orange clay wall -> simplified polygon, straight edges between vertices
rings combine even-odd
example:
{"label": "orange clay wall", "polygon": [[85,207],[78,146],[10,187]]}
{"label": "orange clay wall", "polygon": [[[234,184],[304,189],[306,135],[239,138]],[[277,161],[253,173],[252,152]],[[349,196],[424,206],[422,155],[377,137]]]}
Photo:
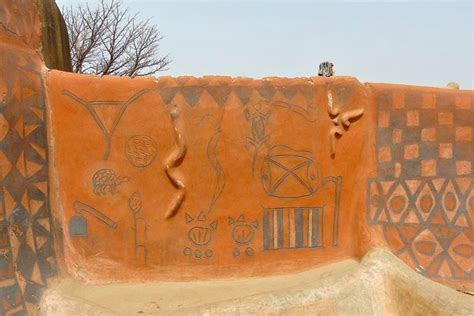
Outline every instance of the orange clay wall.
{"label": "orange clay wall", "polygon": [[474,203],[473,164],[474,92],[387,84],[362,84],[352,77],[269,78],[260,80],[222,77],[103,78],[46,70],[38,51],[41,37],[35,2],[2,0],[0,36],[1,101],[0,166],[2,206],[0,216],[0,282],[1,312],[31,310],[52,276],[69,276],[89,282],[176,280],[249,277],[295,272],[347,258],[359,258],[375,247],[388,247],[418,273],[457,288],[474,288]]}
{"label": "orange clay wall", "polygon": [[[359,247],[358,222],[364,202],[370,148],[369,117],[362,113],[368,106],[368,96],[365,88],[353,78],[322,79],[316,78],[255,80],[214,77],[199,79],[188,77],[151,79],[98,78],[50,71],[47,80],[50,111],[51,179],[54,183],[53,209],[57,210],[57,221],[62,223],[65,261],[69,273],[89,279],[102,280],[138,279],[142,280],[223,277],[241,277],[298,271],[315,265],[355,256]],[[332,96],[332,108],[328,108],[328,95]],[[352,122],[350,127],[343,128],[346,122]]]}
{"label": "orange clay wall", "polygon": [[472,164],[473,92],[377,84],[361,85],[355,78],[271,78],[260,80],[221,77],[137,79],[91,77],[52,71],[46,77],[49,109],[50,178],[55,189],[52,198],[54,215],[63,228],[64,262],[69,274],[88,281],[228,278],[267,275],[303,270],[313,266],[352,257],[360,257],[373,247],[387,245],[411,267],[430,278],[469,284],[473,277],[473,235],[472,226],[473,202]]}
{"label": "orange clay wall", "polygon": [[28,0],[0,0],[0,197],[0,315],[34,315],[42,293],[50,283],[51,279],[58,274],[58,266],[55,253],[55,244],[53,238],[54,227],[51,218],[51,208],[49,207],[48,146],[46,131],[46,100],[41,71],[43,66],[42,58],[39,52],[41,43],[40,20],[35,2]]}

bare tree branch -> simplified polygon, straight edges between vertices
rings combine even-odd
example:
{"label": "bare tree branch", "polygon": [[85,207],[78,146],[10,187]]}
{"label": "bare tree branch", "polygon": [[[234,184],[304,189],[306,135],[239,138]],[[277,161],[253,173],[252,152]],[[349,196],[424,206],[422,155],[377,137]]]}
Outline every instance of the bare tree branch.
{"label": "bare tree branch", "polygon": [[63,13],[68,29],[71,52],[71,56],[74,72],[101,75],[112,75],[136,77],[150,75],[166,70],[171,61],[167,55],[159,57],[159,43],[163,38],[158,29],[149,19],[140,21],[138,15],[131,14],[128,8],[124,8],[119,0],[100,0],[99,6],[92,8],[87,4],[63,8]]}

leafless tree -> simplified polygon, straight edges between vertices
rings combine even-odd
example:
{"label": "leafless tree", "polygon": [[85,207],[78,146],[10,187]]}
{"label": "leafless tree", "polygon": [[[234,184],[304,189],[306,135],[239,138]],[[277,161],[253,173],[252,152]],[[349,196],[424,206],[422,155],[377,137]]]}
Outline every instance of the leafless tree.
{"label": "leafless tree", "polygon": [[119,0],[99,0],[98,6],[94,7],[85,4],[63,8],[63,14],[67,25],[71,51],[73,72],[90,74],[128,76],[133,77],[151,75],[159,71],[167,70],[170,61],[168,56],[159,57],[159,43],[163,38],[157,27],[148,20],[139,20],[138,15],[131,14],[128,8],[125,8]]}

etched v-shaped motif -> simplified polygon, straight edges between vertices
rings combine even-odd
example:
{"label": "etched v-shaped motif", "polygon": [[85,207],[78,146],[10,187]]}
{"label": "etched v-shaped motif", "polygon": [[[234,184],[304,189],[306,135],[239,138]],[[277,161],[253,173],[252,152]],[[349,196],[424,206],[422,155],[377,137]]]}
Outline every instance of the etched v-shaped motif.
{"label": "etched v-shaped motif", "polygon": [[86,108],[89,113],[93,118],[101,131],[105,139],[106,146],[103,158],[104,160],[108,160],[110,154],[111,144],[111,139],[123,115],[129,106],[139,98],[148,92],[148,89],[143,89],[132,96],[131,98],[126,101],[85,101],[78,97],[68,90],[64,90],[63,94],[76,102]]}

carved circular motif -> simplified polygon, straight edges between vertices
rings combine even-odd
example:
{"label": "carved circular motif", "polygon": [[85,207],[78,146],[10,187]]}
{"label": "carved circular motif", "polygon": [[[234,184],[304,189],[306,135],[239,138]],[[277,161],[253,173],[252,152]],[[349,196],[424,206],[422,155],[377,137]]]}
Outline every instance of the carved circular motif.
{"label": "carved circular motif", "polygon": [[253,248],[249,247],[247,247],[245,253],[246,251],[246,255],[249,256],[254,256],[255,252],[254,252]]}
{"label": "carved circular motif", "polygon": [[211,249],[207,249],[209,250],[206,250],[204,254],[206,258],[210,259],[213,255],[213,251]]}
{"label": "carved circular motif", "polygon": [[187,247],[183,250],[183,254],[186,256],[190,256],[192,254],[192,250],[188,247]]}
{"label": "carved circular motif", "polygon": [[238,248],[234,248],[232,252],[234,257],[236,257],[240,255],[240,249]]}
{"label": "carved circular motif", "polygon": [[202,252],[199,250],[195,250],[194,254],[195,256],[195,258],[200,259],[202,256]]}
{"label": "carved circular motif", "polygon": [[148,136],[144,135],[137,135],[130,138],[127,142],[125,149],[125,153],[128,160],[132,165],[138,168],[144,168],[148,166],[152,163],[156,156],[158,151],[157,146],[153,140],[153,139]]}

